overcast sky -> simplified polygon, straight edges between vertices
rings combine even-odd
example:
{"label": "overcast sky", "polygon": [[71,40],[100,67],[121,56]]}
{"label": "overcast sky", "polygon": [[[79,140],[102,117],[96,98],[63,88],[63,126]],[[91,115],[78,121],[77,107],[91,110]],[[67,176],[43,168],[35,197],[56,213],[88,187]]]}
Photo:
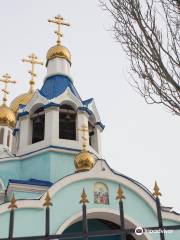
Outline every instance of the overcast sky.
{"label": "overcast sky", "polygon": [[[82,0],[78,0],[74,1],[70,0],[30,0],[26,1],[22,0],[1,0],[0,17],[0,76],[6,72],[10,73],[18,82],[15,87],[10,85],[10,93],[9,102],[17,95],[28,90],[28,85],[29,77],[27,72],[29,68],[27,64],[20,62],[22,58],[33,52],[37,54],[41,60],[45,61],[47,51],[51,46],[55,44],[54,28],[52,24],[48,24],[47,19],[60,13],[72,26],[68,28],[64,26],[63,30],[64,34],[63,43],[71,51],[72,57],[72,73],[75,85],[82,98],[85,99],[92,97],[95,99],[102,121],[107,126],[102,134],[102,144],[103,156],[113,169],[122,173],[139,181],[152,191],[155,179],[157,180],[163,195],[162,200],[162,204],[166,206],[173,206],[175,210],[180,211],[180,190],[179,186],[180,178],[179,149],[180,123],[180,118],[173,115],[162,106],[152,105],[147,105],[142,97],[135,92],[128,83],[130,79],[127,59],[120,46],[113,38],[112,34],[109,30],[112,23],[111,17],[100,9],[97,0],[86,1]],[[37,66],[37,71],[38,75],[36,85],[37,89],[41,87],[46,73],[46,67]]]}

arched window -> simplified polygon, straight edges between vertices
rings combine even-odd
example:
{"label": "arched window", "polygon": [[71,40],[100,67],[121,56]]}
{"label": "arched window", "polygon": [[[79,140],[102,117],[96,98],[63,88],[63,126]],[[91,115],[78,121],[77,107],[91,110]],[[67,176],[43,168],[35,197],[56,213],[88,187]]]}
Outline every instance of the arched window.
{"label": "arched window", "polygon": [[34,143],[44,140],[45,123],[45,115],[43,107],[39,107],[41,108],[37,109],[31,117],[32,123],[32,143]]}
{"label": "arched window", "polygon": [[7,145],[9,147],[10,146],[11,134],[10,130],[8,130]]}
{"label": "arched window", "polygon": [[3,144],[4,132],[4,128],[1,128],[0,131],[0,144]]}
{"label": "arched window", "polygon": [[70,106],[66,104],[60,106],[59,113],[59,138],[62,139],[76,140],[76,113],[74,109]]}

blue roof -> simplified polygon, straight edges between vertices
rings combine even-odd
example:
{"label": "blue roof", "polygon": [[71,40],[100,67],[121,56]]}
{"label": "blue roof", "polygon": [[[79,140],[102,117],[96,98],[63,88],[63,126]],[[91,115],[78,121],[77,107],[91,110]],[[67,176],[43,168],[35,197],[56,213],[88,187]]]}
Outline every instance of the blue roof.
{"label": "blue roof", "polygon": [[16,183],[23,184],[32,185],[43,186],[47,186],[49,187],[53,185],[53,183],[49,181],[47,181],[35,179],[21,180],[9,179],[9,183]]}
{"label": "blue roof", "polygon": [[41,95],[42,95],[48,99],[52,99],[60,95],[69,87],[73,94],[81,101],[81,98],[73,84],[70,78],[66,76],[62,75],[53,75],[55,76],[48,77],[45,81],[40,91],[39,91]]}
{"label": "blue roof", "polygon": [[88,106],[93,100],[93,98],[91,98],[83,101],[83,105]]}

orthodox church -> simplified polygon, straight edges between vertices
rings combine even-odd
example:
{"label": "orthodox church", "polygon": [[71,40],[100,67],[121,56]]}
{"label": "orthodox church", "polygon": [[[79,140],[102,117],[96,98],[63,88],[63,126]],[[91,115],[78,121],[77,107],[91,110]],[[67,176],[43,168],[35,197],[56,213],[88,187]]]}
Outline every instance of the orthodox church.
{"label": "orthodox church", "polygon": [[[75,82],[70,72],[72,62],[70,50],[62,45],[61,40],[62,34],[60,29],[62,25],[69,26],[59,15],[48,21],[56,26],[57,43],[48,50],[46,58],[47,73],[43,80],[41,89],[35,89],[35,66],[44,64],[33,54],[22,60],[23,62],[31,64],[29,90],[16,97],[8,107],[7,102],[8,84],[16,84],[10,75],[6,74],[0,79],[0,83],[4,85],[2,103],[0,107],[0,239],[19,237],[37,236],[44,235],[45,208],[49,209],[50,220],[48,230],[51,235],[79,232],[83,231],[82,214],[82,204],[87,208],[85,212],[87,219],[88,231],[110,231],[120,229],[135,229],[140,227],[169,226],[180,225],[180,215],[172,210],[157,203],[161,194],[156,182],[153,194],[139,182],[112,169],[102,157],[101,148],[101,133],[105,129],[93,98],[87,99],[82,99],[75,86]],[[126,233],[126,237],[113,235],[105,236],[97,234],[93,239],[158,240],[156,239],[180,240],[180,230],[165,234],[165,238],[158,234],[147,232],[140,234],[134,232]],[[12,221],[10,213],[14,213]],[[12,223],[13,225],[13,237],[12,234]]]}

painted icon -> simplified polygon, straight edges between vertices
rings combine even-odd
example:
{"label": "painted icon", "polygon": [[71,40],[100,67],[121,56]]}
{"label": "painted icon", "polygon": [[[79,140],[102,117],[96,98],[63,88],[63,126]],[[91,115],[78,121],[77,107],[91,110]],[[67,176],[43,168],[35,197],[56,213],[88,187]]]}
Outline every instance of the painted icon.
{"label": "painted icon", "polygon": [[108,188],[104,183],[98,182],[94,184],[94,203],[99,204],[109,204],[109,199]]}

